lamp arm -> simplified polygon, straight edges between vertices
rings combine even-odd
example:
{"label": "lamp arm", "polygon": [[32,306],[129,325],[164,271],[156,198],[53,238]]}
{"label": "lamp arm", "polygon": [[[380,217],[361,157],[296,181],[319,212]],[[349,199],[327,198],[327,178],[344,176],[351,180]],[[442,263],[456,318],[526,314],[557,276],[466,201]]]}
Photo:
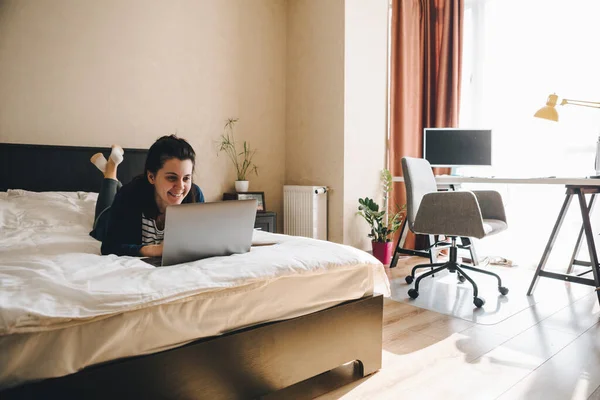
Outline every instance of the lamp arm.
{"label": "lamp arm", "polygon": [[600,102],[585,101],[581,100],[564,99],[561,101],[561,105],[573,105],[586,107],[595,108],[600,108]]}

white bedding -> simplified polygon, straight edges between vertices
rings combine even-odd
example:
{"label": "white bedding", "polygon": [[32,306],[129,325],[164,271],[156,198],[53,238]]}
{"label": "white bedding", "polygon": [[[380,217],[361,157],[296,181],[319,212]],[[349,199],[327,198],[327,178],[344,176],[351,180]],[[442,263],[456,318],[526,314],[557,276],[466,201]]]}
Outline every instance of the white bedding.
{"label": "white bedding", "polygon": [[[254,243],[278,243],[270,246],[253,247],[250,253],[207,259],[165,268],[156,268],[134,257],[100,256],[100,243],[88,235],[92,222],[96,195],[85,193],[37,193],[21,191],[10,191],[0,198],[0,335],[0,359],[0,387],[24,380],[64,375],[94,363],[130,355],[143,354],[175,346],[199,337],[218,334],[252,324],[293,317],[326,308],[344,301],[377,292],[389,295],[389,284],[382,265],[369,254],[354,248],[328,242],[255,231]],[[44,342],[51,343],[67,357],[57,371],[43,371],[33,375],[7,355],[25,354],[16,348],[23,345],[31,355],[48,356]],[[151,334],[129,337],[130,345],[119,343],[127,337],[117,327],[126,327],[138,318],[134,324],[151,319],[157,321]],[[104,337],[95,337],[93,341],[103,341],[104,354],[94,347],[86,353],[81,346],[87,339],[81,334],[86,331],[88,335],[106,331]],[[178,317],[190,328],[182,330],[181,335],[164,340],[159,333],[172,328]],[[199,317],[203,324],[187,324]],[[12,369],[1,369],[10,362]],[[180,310],[185,318],[173,310]],[[145,336],[156,336],[154,341]]]}

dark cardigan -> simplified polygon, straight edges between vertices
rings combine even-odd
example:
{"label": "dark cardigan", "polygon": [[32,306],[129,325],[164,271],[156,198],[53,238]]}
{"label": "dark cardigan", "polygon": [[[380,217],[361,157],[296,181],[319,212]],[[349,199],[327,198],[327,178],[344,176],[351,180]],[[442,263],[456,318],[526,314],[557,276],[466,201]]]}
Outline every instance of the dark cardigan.
{"label": "dark cardigan", "polygon": [[[140,256],[139,252],[142,246],[142,212],[148,218],[156,219],[158,212],[154,195],[154,186],[150,184],[144,176],[139,176],[121,188],[116,195],[109,211],[110,213],[108,228],[101,249],[103,255],[111,254],[131,256]],[[190,191],[181,203],[205,202],[203,194],[197,185],[193,184]]]}

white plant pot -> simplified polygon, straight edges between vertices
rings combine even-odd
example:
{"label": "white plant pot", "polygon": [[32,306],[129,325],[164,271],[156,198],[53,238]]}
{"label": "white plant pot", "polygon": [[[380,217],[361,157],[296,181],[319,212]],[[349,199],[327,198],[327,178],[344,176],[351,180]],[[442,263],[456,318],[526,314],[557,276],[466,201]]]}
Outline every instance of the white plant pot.
{"label": "white plant pot", "polygon": [[235,186],[236,192],[247,192],[249,188],[249,181],[245,180],[246,181],[241,181],[237,180],[239,181],[235,181]]}

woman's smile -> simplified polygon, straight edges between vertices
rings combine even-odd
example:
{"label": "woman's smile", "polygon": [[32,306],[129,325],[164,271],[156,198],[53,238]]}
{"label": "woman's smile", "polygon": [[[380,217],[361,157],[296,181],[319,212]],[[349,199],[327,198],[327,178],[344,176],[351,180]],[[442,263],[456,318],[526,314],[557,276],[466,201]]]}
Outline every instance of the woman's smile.
{"label": "woman's smile", "polygon": [[183,200],[189,192],[192,186],[192,180],[193,164],[191,160],[180,160],[176,158],[172,158],[164,162],[163,168],[157,171],[156,175],[150,174],[149,179],[154,186],[155,190],[155,197],[159,211],[164,212],[166,206],[170,205],[181,204]]}

